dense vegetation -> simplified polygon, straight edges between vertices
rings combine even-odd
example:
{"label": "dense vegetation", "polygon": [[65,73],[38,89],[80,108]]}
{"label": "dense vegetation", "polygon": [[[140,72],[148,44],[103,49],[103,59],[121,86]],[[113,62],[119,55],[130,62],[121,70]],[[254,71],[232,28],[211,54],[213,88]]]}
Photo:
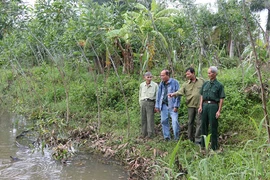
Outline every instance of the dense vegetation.
{"label": "dense vegetation", "polygon": [[[215,13],[209,6],[196,5],[192,0],[166,1],[139,1],[134,0],[124,1],[67,1],[58,0],[52,1],[38,0],[33,8],[17,1],[13,0],[0,2],[0,29],[1,101],[15,112],[25,114],[33,124],[30,128],[38,131],[42,149],[46,144],[54,148],[53,156],[57,159],[66,159],[74,153],[73,147],[102,152],[107,157],[112,157],[122,161],[128,166],[133,179],[180,179],[269,179],[269,133],[267,125],[270,103],[268,99],[269,70],[269,22],[265,31],[259,26],[257,17],[250,12],[267,9],[267,3],[256,4],[256,0],[248,3],[231,0],[217,1]],[[199,76],[207,79],[206,70],[209,65],[217,65],[220,71],[218,77],[225,87],[226,97],[220,121],[220,132],[221,154],[209,152],[205,155],[200,153],[199,147],[187,140],[185,129],[187,118],[187,111],[182,97],[179,120],[182,126],[180,142],[163,142],[159,122],[159,114],[155,115],[157,136],[151,140],[140,139],[140,122],[138,98],[138,89],[144,72],[150,70],[155,76],[153,81],[160,82],[159,74],[162,69],[172,70],[173,77],[179,80],[181,85],[184,81],[184,69],[190,66],[195,67]]]}

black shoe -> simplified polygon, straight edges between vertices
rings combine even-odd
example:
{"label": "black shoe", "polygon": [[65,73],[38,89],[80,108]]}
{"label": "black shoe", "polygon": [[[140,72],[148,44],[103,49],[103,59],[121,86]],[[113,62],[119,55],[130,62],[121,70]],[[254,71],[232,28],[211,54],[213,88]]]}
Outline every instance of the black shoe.
{"label": "black shoe", "polygon": [[170,141],[170,138],[166,138],[164,139],[166,142]]}

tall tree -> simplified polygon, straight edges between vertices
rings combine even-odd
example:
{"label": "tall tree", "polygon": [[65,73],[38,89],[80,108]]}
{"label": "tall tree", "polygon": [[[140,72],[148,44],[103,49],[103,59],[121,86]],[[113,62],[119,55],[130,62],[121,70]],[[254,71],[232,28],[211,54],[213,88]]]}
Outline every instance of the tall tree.
{"label": "tall tree", "polygon": [[[226,45],[225,46],[229,53],[229,57],[233,59],[235,52],[238,52],[238,56],[240,56],[244,50],[245,45],[248,45],[249,43],[246,39],[246,37],[243,32],[243,30],[245,26],[243,19],[243,14],[241,6],[242,6],[241,2],[240,2],[236,0],[219,0],[217,4],[218,4],[218,13],[217,11],[218,19],[216,19],[220,22],[218,25],[222,33],[222,41],[223,41],[222,45]],[[251,30],[254,30],[254,25],[253,21],[249,21],[251,22]],[[250,17],[250,13],[247,13],[247,16]]]}
{"label": "tall tree", "polygon": [[266,29],[269,33],[270,29],[270,1],[268,0],[251,0],[250,7],[251,11],[256,12],[261,12],[259,11],[267,10],[268,14],[267,19]]}
{"label": "tall tree", "polygon": [[[255,58],[255,67],[258,78],[260,85],[261,94],[262,106],[264,114],[264,119],[268,136],[268,143],[270,143],[270,122],[267,105],[267,99],[265,91],[264,86],[261,69],[261,62],[256,49],[255,41],[251,32],[250,27],[246,13],[246,9],[245,0],[243,0],[243,7],[244,17],[247,29],[250,39],[253,51]],[[269,4],[269,0],[266,0],[265,2],[267,1]],[[268,15],[268,19],[269,21],[269,17]],[[269,10],[268,11],[269,13]]]}
{"label": "tall tree", "polygon": [[267,10],[268,14],[267,18],[266,29],[265,35],[266,41],[268,48],[268,52],[270,52],[269,36],[270,30],[270,1],[268,0],[251,0],[250,7],[251,11],[255,12],[259,12],[265,10]]}
{"label": "tall tree", "polygon": [[21,0],[4,0],[0,1],[0,39],[2,39],[4,35],[10,32],[11,32],[12,28],[17,27],[18,27],[20,23],[18,22],[26,20],[25,19],[25,16],[24,16],[26,12],[25,9],[26,7],[23,5]]}

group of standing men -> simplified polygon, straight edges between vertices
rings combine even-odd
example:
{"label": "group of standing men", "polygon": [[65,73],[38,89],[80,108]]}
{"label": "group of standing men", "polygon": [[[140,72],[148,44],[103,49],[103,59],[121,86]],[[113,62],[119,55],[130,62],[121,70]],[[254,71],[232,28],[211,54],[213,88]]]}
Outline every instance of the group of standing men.
{"label": "group of standing men", "polygon": [[218,149],[218,118],[219,118],[225,96],[224,87],[216,78],[218,70],[215,66],[211,66],[208,70],[209,81],[204,82],[204,80],[196,77],[195,70],[191,67],[186,69],[186,77],[188,80],[180,87],[178,81],[170,77],[170,72],[167,70],[162,70],[160,74],[161,81],[159,85],[152,81],[152,75],[149,71],[144,74],[145,82],[140,84],[139,99],[141,114],[142,136],[150,138],[154,136],[155,132],[154,127],[154,112],[157,112],[161,114],[161,123],[164,140],[168,141],[171,139],[170,130],[170,123],[169,119],[171,118],[172,123],[173,135],[173,140],[179,140],[180,128],[178,120],[178,110],[180,103],[181,96],[185,96],[188,109],[188,136],[189,140],[197,144],[201,144],[202,149],[206,146],[202,135],[208,135],[208,128],[210,124],[211,143],[211,147],[214,151]]}

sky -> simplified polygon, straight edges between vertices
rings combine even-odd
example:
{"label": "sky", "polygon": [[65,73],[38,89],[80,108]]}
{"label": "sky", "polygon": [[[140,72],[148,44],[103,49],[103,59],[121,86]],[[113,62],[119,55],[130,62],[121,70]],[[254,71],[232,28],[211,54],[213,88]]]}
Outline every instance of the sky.
{"label": "sky", "polygon": [[[263,10],[265,11],[260,11],[262,12],[258,13],[260,17],[260,23],[264,30],[265,30],[266,26],[267,14],[267,10]],[[196,3],[206,4],[207,3],[211,3],[212,5],[217,1],[215,0],[196,0]],[[23,0],[23,1],[28,3],[32,5],[34,4],[35,0]]]}

